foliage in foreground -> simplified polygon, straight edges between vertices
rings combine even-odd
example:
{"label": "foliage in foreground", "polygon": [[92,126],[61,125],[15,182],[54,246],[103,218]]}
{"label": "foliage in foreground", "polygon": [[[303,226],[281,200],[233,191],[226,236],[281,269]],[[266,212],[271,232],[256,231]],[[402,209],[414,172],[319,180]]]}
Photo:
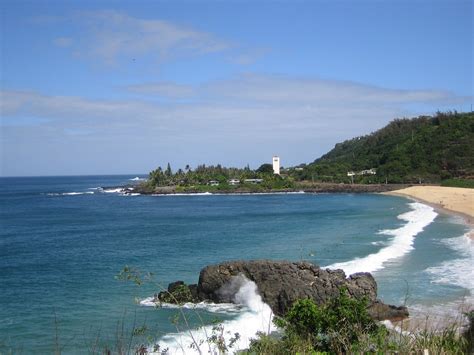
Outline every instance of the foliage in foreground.
{"label": "foliage in foreground", "polygon": [[[422,354],[426,350],[431,354],[472,354],[474,350],[474,309],[465,314],[470,324],[468,328],[461,332],[460,323],[450,325],[437,331],[427,329],[411,333],[406,333],[390,330],[371,319],[367,312],[366,301],[349,298],[346,290],[342,290],[338,297],[321,306],[316,305],[311,299],[297,300],[286,316],[275,320],[280,332],[269,334],[260,333],[251,343],[249,349],[236,352],[243,355],[258,354],[278,355],[297,354],[334,354],[338,353],[357,354],[367,353],[388,354]],[[125,325],[125,317],[117,326],[115,338],[105,338],[99,332],[89,347],[89,354],[169,354],[169,349],[160,347],[157,342],[160,335],[145,323],[136,323],[136,317],[131,328]],[[184,349],[192,349],[204,354],[213,349],[213,354],[226,354],[236,350],[234,345],[240,337],[239,333],[234,333],[230,339],[226,340],[223,335],[229,332],[221,321],[217,320],[205,340],[199,341],[195,339],[190,343],[182,345]],[[153,275],[149,273],[144,275],[137,269],[127,266],[116,276],[118,280],[131,282],[138,286],[150,281]],[[187,330],[191,336],[195,328],[188,323],[189,314],[185,314],[180,307],[172,321],[178,331]],[[74,349],[60,338],[58,323],[55,317],[54,354],[60,354],[64,351]],[[0,341],[0,353],[21,353],[23,349],[15,349]],[[178,294],[189,292],[178,286]],[[197,310],[195,310],[197,317],[202,320]],[[158,284],[161,290],[168,292]],[[175,294],[170,291],[170,297]]]}
{"label": "foliage in foreground", "polygon": [[404,334],[388,330],[385,326],[378,324],[369,317],[366,307],[366,301],[349,298],[344,289],[338,297],[321,306],[316,305],[312,300],[307,299],[297,301],[285,317],[276,320],[276,324],[283,331],[281,336],[277,337],[273,335],[259,334],[258,338],[252,342],[247,354],[321,354],[344,353],[422,353],[426,348],[430,353],[443,354],[465,354],[468,350],[469,336],[473,334],[466,332],[464,336],[459,336],[458,328],[454,326],[448,327],[437,333],[433,331],[422,331],[418,333]]}

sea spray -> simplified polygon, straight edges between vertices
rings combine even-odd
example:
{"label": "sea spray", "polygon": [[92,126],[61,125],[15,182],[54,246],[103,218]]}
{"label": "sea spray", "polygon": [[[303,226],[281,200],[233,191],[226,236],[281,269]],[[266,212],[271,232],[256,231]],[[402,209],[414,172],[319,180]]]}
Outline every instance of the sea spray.
{"label": "sea spray", "polygon": [[244,306],[239,304],[229,303],[214,303],[206,302],[192,303],[190,302],[178,305],[176,304],[164,303],[166,302],[158,303],[156,302],[155,297],[149,297],[140,301],[141,306],[153,307],[157,307],[167,309],[176,309],[197,310],[201,310],[212,313],[235,315],[242,313]]}
{"label": "sea spray", "polygon": [[326,267],[333,269],[343,269],[349,275],[358,272],[373,272],[384,268],[384,263],[390,260],[401,257],[413,250],[413,245],[415,236],[422,232],[424,228],[433,222],[437,215],[432,207],[416,202],[408,204],[413,209],[396,217],[407,222],[401,228],[380,231],[379,233],[389,235],[393,237],[388,246],[381,249],[376,253],[368,255],[362,258],[357,258],[346,262],[336,263]]}
{"label": "sea spray", "polygon": [[[255,283],[247,279],[242,274],[233,278],[231,282],[222,289],[221,292],[231,292],[231,290],[235,290],[235,286],[239,284],[239,288],[233,297],[233,301],[242,307],[242,309],[235,319],[222,322],[221,327],[206,326],[170,334],[163,337],[158,343],[160,350],[168,349],[168,353],[173,354],[182,354],[219,353],[218,347],[210,338],[214,335],[222,336],[225,344],[229,346],[233,340],[237,339],[228,350],[228,353],[234,353],[249,347],[251,339],[256,337],[257,333],[262,332],[267,334],[277,329],[272,323],[273,315],[270,307],[262,301],[261,297],[258,293],[257,287]],[[210,309],[215,309],[212,305]],[[154,347],[152,346],[150,352]]]}

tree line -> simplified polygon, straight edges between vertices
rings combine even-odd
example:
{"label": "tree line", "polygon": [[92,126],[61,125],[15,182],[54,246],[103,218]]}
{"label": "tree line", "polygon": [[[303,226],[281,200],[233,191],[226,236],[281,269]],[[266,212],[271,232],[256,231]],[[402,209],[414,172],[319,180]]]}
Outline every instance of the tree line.
{"label": "tree line", "polygon": [[[216,181],[222,190],[229,186],[229,180],[234,179],[242,183],[247,179],[262,179],[264,188],[278,188],[293,187],[295,183],[302,181],[347,183],[435,183],[444,182],[458,186],[471,186],[474,179],[474,113],[460,113],[454,112],[438,112],[432,116],[421,116],[410,119],[406,118],[396,119],[383,128],[367,135],[353,138],[337,144],[333,149],[311,163],[283,169],[281,175],[273,175],[272,164],[262,164],[258,169],[226,167],[219,165],[199,165],[193,169],[188,165],[173,172],[169,162],[166,168],[159,167],[149,173],[149,179],[147,183],[150,187],[169,186],[201,186],[208,185],[210,181]],[[347,172],[359,172],[375,168],[376,174],[358,174],[350,177]]]}

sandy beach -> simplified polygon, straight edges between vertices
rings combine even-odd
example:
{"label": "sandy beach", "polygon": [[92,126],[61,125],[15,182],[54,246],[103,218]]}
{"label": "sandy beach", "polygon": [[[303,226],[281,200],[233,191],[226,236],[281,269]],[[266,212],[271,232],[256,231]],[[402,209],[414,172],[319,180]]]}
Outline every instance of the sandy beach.
{"label": "sandy beach", "polygon": [[[474,243],[474,189],[434,186],[413,186],[407,188],[383,193],[383,194],[407,197],[430,205],[436,209],[462,216],[471,229],[468,235]],[[462,315],[473,308],[468,298],[459,304],[445,305],[441,305],[430,307],[429,312],[413,309],[410,310],[410,318],[401,322],[395,322],[394,325],[404,330],[411,332],[421,329],[429,329],[433,331],[438,331],[447,327],[454,327],[459,330],[463,329],[462,326],[467,324],[467,319]]]}
{"label": "sandy beach", "polygon": [[[406,188],[385,193],[383,194],[409,197],[429,204],[436,208],[463,216],[469,225],[474,226],[474,189],[436,186],[413,186]],[[470,232],[470,237],[474,239],[474,230]]]}

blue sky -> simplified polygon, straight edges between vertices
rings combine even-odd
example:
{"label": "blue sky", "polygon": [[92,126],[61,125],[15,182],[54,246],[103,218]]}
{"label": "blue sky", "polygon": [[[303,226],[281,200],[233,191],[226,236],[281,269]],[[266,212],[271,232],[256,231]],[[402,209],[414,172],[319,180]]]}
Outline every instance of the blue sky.
{"label": "blue sky", "polygon": [[1,0],[1,15],[1,172],[1,176],[145,173],[170,161],[173,168],[202,163],[257,167],[278,153],[284,167],[313,161],[340,141],[381,128],[394,118],[433,113],[438,110],[469,111],[473,100],[473,46],[473,10],[471,1],[452,0],[440,1],[153,1],[41,1]]}

